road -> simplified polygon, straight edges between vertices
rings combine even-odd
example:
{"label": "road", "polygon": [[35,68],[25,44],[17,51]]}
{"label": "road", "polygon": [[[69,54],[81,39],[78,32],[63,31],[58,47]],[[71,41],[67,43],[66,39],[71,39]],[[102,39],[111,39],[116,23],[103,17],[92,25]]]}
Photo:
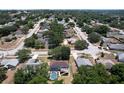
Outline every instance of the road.
{"label": "road", "polygon": [[78,53],[83,53],[90,54],[95,60],[97,58],[99,53],[102,52],[106,53],[110,53],[110,52],[103,50],[105,49],[100,49],[96,46],[89,42],[88,39],[87,34],[81,31],[81,27],[80,29],[76,24],[75,22],[74,32],[75,31],[80,40],[84,40],[89,44],[88,49],[85,49],[81,51],[74,50],[72,51],[72,55],[76,57],[74,57],[76,60],[77,54]]}
{"label": "road", "polygon": [[[86,34],[80,30],[82,29],[78,27],[77,27],[75,22],[71,19],[70,20],[70,21],[75,23],[74,31],[75,31],[80,40],[83,40],[81,39],[86,40],[87,43],[89,44],[88,49],[82,50],[83,51],[72,50],[71,48],[71,52],[72,54],[77,53],[87,53],[91,54],[94,59],[98,58],[97,57],[96,55],[100,52],[104,52],[108,53],[108,52],[103,50],[102,48],[102,50],[98,48],[98,47],[93,45],[93,44],[89,42],[87,38],[87,34]],[[24,44],[24,40],[23,40],[16,49],[5,51],[0,51],[0,54],[4,54],[4,56],[9,55],[14,55],[18,50],[23,49]],[[39,26],[41,22],[45,21],[45,19],[40,20],[37,24],[36,23],[34,29],[30,30],[26,37],[24,38],[29,38],[30,37],[35,33],[36,34],[39,29]],[[32,52],[32,54],[35,54],[44,55],[48,54],[48,51],[34,51],[36,52]]]}
{"label": "road", "polygon": [[40,23],[44,21],[45,21],[45,19],[41,19],[43,20],[38,21],[37,25],[36,23],[34,29],[30,29],[28,34],[26,35],[24,40],[14,49],[6,51],[1,51],[0,49],[0,54],[5,55],[3,56],[11,55],[15,55],[17,53],[15,52],[19,52],[17,51],[23,49],[24,45],[24,41],[25,39],[30,37],[35,33],[36,34],[38,32]]}

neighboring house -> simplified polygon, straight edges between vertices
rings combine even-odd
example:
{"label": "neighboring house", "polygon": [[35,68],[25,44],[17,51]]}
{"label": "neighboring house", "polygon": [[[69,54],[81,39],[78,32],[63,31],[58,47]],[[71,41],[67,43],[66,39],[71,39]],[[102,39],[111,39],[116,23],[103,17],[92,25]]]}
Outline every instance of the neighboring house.
{"label": "neighboring house", "polygon": [[68,74],[69,72],[69,65],[67,61],[54,61],[50,62],[50,71],[57,71],[61,73],[59,74]]}
{"label": "neighboring house", "polygon": [[109,49],[112,50],[124,50],[124,44],[108,44]]}
{"label": "neighboring house", "polygon": [[31,59],[28,60],[26,64],[27,66],[31,66],[35,67],[41,65],[43,63],[41,62],[37,59],[38,57],[38,55],[34,55]]}
{"label": "neighboring house", "polygon": [[124,62],[124,53],[118,53],[117,56],[118,61],[120,62]]}
{"label": "neighboring house", "polygon": [[3,59],[0,63],[2,63],[0,64],[6,68],[14,68],[19,64],[19,60],[17,59]]}
{"label": "neighboring house", "polygon": [[97,60],[96,63],[101,64],[103,64],[106,68],[107,69],[111,69],[114,64],[115,64],[112,60],[108,59],[99,59],[101,60]]}
{"label": "neighboring house", "polygon": [[114,38],[110,38],[102,37],[102,42],[108,44],[109,43],[111,43],[116,44],[114,43],[118,44],[116,43],[122,43],[120,41]]}
{"label": "neighboring house", "polygon": [[50,27],[49,24],[46,22],[41,22],[40,27],[41,25],[40,29],[42,30],[51,28]]}
{"label": "neighboring house", "polygon": [[49,17],[48,20],[49,21],[54,21],[55,17],[54,15],[53,15]]}
{"label": "neighboring house", "polygon": [[115,31],[116,32],[109,32],[107,33],[107,37],[110,37],[108,38],[113,37],[121,41],[122,42],[124,42],[124,33],[123,32],[119,32]]}
{"label": "neighboring house", "polygon": [[27,63],[25,64],[31,66],[36,66],[41,64],[41,62],[39,60],[35,59],[31,59],[33,58],[29,59]]}
{"label": "neighboring house", "polygon": [[15,33],[15,36],[18,37],[22,37],[23,36],[23,32],[21,30],[17,30]]}
{"label": "neighboring house", "polygon": [[74,30],[72,29],[66,29],[64,32],[64,34],[66,38],[70,38],[74,36],[75,34],[74,35]]}
{"label": "neighboring house", "polygon": [[103,48],[108,50],[109,49],[108,46],[112,44],[120,44],[121,42],[115,38],[110,38],[102,37],[102,39],[101,44],[100,44]]}
{"label": "neighboring house", "polygon": [[93,65],[89,59],[83,58],[78,57],[75,61],[78,68],[83,65],[86,66],[93,66]]}
{"label": "neighboring house", "polygon": [[38,38],[42,38],[43,36],[43,34],[39,32],[38,31],[37,36]]}
{"label": "neighboring house", "polygon": [[65,24],[65,20],[63,19],[62,21],[58,21],[58,24]]}

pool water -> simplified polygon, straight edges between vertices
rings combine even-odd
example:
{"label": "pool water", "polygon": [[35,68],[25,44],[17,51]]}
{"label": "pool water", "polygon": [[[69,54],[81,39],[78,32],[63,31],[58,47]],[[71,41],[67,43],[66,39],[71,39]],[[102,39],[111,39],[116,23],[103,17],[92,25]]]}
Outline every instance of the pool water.
{"label": "pool water", "polygon": [[50,73],[50,80],[55,80],[59,77],[58,76],[57,72],[53,71]]}

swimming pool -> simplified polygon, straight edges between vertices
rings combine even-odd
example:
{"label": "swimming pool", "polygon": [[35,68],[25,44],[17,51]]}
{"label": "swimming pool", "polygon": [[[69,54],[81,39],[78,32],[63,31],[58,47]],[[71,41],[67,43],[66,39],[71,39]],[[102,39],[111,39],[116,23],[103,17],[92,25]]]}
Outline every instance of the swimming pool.
{"label": "swimming pool", "polygon": [[58,76],[57,72],[53,71],[51,72],[50,73],[50,80],[55,80],[59,77]]}

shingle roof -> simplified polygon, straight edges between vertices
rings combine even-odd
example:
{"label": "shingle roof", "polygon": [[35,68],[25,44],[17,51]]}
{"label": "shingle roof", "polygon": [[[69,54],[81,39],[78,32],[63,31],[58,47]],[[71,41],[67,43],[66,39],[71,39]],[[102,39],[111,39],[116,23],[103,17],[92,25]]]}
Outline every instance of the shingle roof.
{"label": "shingle roof", "polygon": [[19,63],[18,59],[5,59],[1,61],[1,65],[4,65],[5,67],[9,65],[13,66],[17,66],[18,62]]}
{"label": "shingle roof", "polygon": [[107,69],[111,69],[111,68],[114,64],[115,63],[111,60],[107,59],[101,59],[96,61],[98,62],[96,63],[100,63],[104,65]]}
{"label": "shingle roof", "polygon": [[75,60],[78,67],[82,66],[80,65],[84,65],[87,66],[85,65],[93,66],[93,65],[90,61],[89,59],[82,58],[78,58]]}
{"label": "shingle roof", "polygon": [[118,53],[118,61],[120,62],[124,62],[124,53]]}
{"label": "shingle roof", "polygon": [[113,50],[124,50],[124,44],[109,44],[108,47]]}
{"label": "shingle roof", "polygon": [[50,66],[51,70],[56,70],[54,71],[59,70],[62,68],[68,68],[69,66],[67,62],[50,62]]}
{"label": "shingle roof", "polygon": [[25,64],[28,65],[40,65],[40,63],[35,59],[29,59],[27,63]]}

